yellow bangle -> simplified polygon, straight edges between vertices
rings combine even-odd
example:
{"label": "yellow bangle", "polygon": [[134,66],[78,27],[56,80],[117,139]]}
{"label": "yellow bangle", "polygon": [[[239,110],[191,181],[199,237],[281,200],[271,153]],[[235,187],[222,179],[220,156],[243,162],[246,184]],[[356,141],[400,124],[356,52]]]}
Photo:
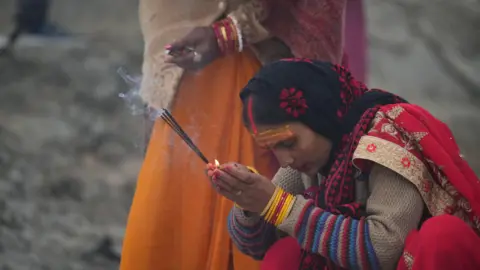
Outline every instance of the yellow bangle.
{"label": "yellow bangle", "polygon": [[228,41],[228,36],[227,38],[226,30],[224,26],[223,25],[220,29],[222,35],[224,39],[224,41]]}
{"label": "yellow bangle", "polygon": [[277,209],[278,214],[276,219],[274,220],[272,220],[273,225],[278,226],[283,220],[284,213],[289,204],[288,205],[290,198],[290,194],[286,193],[283,205],[282,204],[281,209]]}
{"label": "yellow bangle", "polygon": [[243,210],[242,206],[241,208],[235,201],[234,205],[235,207],[240,209]]}
{"label": "yellow bangle", "polygon": [[290,214],[296,201],[297,197],[293,195],[292,196],[292,200],[288,208],[287,207],[286,213],[284,217],[285,220]]}
{"label": "yellow bangle", "polygon": [[235,46],[235,50],[238,51],[239,47],[238,36],[237,29],[233,24],[232,20],[229,18],[228,17],[228,22],[233,34],[232,39],[234,42]]}
{"label": "yellow bangle", "polygon": [[275,198],[277,193],[279,192],[280,188],[278,187],[276,187],[274,193],[271,197],[269,201],[261,213],[260,216],[265,216],[270,208],[270,207],[272,204]]}
{"label": "yellow bangle", "polygon": [[281,192],[277,192],[277,193],[265,216],[265,220],[268,221],[272,218],[273,214],[274,211],[272,211],[278,203],[280,196]]}
{"label": "yellow bangle", "polygon": [[277,226],[278,223],[279,225],[279,221],[283,212],[284,212],[284,209],[288,208],[288,200],[291,196],[292,195],[288,193],[283,190],[282,189],[282,194],[280,195],[280,199],[275,206],[276,207],[272,207],[272,211],[273,213],[271,217],[268,221],[269,222],[274,225]]}
{"label": "yellow bangle", "polygon": [[281,224],[284,220],[286,216],[287,211],[290,206],[291,202],[293,199],[293,195],[289,194],[288,194],[284,204],[278,217],[274,225],[277,226]]}
{"label": "yellow bangle", "polygon": [[282,191],[279,187],[279,192],[277,192],[277,193],[274,200],[270,206],[266,216],[265,215],[265,220],[268,222],[270,222],[273,217],[273,216],[275,212],[276,207],[277,207],[283,193],[283,189]]}
{"label": "yellow bangle", "polygon": [[259,172],[254,168],[250,166],[246,166],[249,170],[256,174],[259,174]]}

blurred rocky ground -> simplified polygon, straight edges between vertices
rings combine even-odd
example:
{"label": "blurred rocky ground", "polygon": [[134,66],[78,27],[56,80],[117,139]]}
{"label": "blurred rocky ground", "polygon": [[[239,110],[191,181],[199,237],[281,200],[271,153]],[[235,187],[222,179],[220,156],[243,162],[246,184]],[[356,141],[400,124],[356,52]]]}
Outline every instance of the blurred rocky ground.
{"label": "blurred rocky ground", "polygon": [[[118,258],[127,214],[134,190],[135,180],[142,158],[142,119],[131,115],[117,95],[127,87],[116,74],[117,67],[124,66],[133,72],[139,72],[143,46],[137,23],[137,0],[53,0],[52,19],[77,34],[76,38],[65,40],[22,39],[13,56],[0,58],[0,270],[103,270],[118,269]],[[410,0],[366,0],[369,23],[371,86],[391,90],[427,108],[451,126],[464,154],[476,171],[480,173],[480,78],[477,74],[480,70],[480,3],[476,0],[434,0],[430,1]],[[1,0],[0,5],[0,33],[5,34],[11,29],[10,19],[13,9],[13,0]]]}
{"label": "blurred rocky ground", "polygon": [[[117,69],[122,66],[134,72],[139,72],[142,56],[142,42],[137,23],[137,2],[130,0],[105,1],[101,0],[89,1],[59,0],[53,2],[52,19],[78,36],[70,39],[41,39],[28,37],[21,40],[13,56],[0,58],[0,269],[23,270],[118,269],[118,261],[126,218],[135,186],[135,179],[142,159],[142,118],[132,116],[118,96],[119,92],[127,91],[126,85],[117,74]],[[8,20],[12,15],[13,1],[0,1],[0,32],[4,34],[10,30],[11,25]]]}
{"label": "blurred rocky ground", "polygon": [[370,86],[387,89],[403,96],[413,103],[419,104],[427,108],[436,116],[447,123],[452,129],[464,155],[478,174],[480,170],[480,139],[479,135],[480,128],[480,2],[475,0],[461,0],[457,1],[439,0],[428,1],[414,0],[366,0],[367,6],[370,47]]}

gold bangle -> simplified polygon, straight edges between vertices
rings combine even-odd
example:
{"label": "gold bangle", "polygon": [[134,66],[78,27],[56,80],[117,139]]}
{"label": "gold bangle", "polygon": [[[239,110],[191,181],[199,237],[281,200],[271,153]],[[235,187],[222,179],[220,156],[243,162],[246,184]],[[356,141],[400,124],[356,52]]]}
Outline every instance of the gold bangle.
{"label": "gold bangle", "polygon": [[237,30],[232,21],[230,17],[228,19],[228,23],[231,30],[233,34],[232,39],[234,42],[235,49],[238,53],[239,49],[239,45],[238,36]]}
{"label": "gold bangle", "polygon": [[220,29],[221,32],[224,39],[224,42],[227,42],[228,40],[228,38],[226,32],[225,26],[221,26]]}
{"label": "gold bangle", "polygon": [[250,171],[256,174],[259,174],[258,170],[257,170],[254,168],[250,166],[246,166]]}
{"label": "gold bangle", "polygon": [[[280,221],[284,214],[286,208],[288,208],[288,204],[287,203],[289,202],[290,194],[286,192],[282,195],[282,197],[284,196],[283,200],[284,200],[282,205],[277,206],[276,213],[276,219],[272,220],[272,224],[276,226],[280,223],[281,223]],[[279,205],[281,203],[280,201]]]}
{"label": "gold bangle", "polygon": [[286,219],[290,214],[297,199],[297,197],[293,195],[292,196],[292,200],[288,208],[287,209],[286,213],[284,218]]}
{"label": "gold bangle", "polygon": [[294,197],[290,194],[288,194],[285,202],[277,219],[275,223],[275,226],[277,226],[281,224],[284,220],[285,219],[287,210],[290,206],[290,204],[293,198],[291,197]]}
{"label": "gold bangle", "polygon": [[280,189],[278,189],[280,190],[276,193],[274,198],[272,202],[269,207],[265,216],[265,220],[267,221],[270,220],[273,213],[272,213],[273,211],[272,210],[278,202],[280,197],[279,195],[281,194]]}
{"label": "gold bangle", "polygon": [[278,206],[279,203],[282,196],[284,192],[282,189],[280,189],[271,205],[270,204],[269,210],[265,218],[265,219],[267,222],[271,222],[271,220],[273,217],[276,211],[275,211]]}
{"label": "gold bangle", "polygon": [[276,195],[280,189],[279,187],[276,187],[274,193],[271,197],[267,204],[261,213],[260,216],[265,216],[270,208],[270,207],[272,204],[276,196]]}
{"label": "gold bangle", "polygon": [[228,52],[230,48],[229,49],[228,42],[228,37],[226,33],[226,30],[224,25],[223,24],[220,28],[220,31],[222,35],[223,39],[223,45],[226,53],[227,52]]}

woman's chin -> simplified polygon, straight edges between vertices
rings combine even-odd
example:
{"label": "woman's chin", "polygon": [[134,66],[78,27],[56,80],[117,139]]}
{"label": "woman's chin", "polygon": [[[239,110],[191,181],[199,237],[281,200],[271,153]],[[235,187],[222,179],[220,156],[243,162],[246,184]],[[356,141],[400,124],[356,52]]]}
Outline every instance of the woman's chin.
{"label": "woman's chin", "polygon": [[305,172],[304,174],[308,176],[308,177],[312,179],[316,179],[317,177],[317,171],[315,170],[313,171]]}
{"label": "woman's chin", "polygon": [[313,179],[315,179],[317,176],[318,170],[318,166],[317,166],[313,163],[307,163],[302,166],[298,167],[291,167],[295,170],[298,171],[307,176]]}
{"label": "woman's chin", "polygon": [[315,166],[305,166],[305,167],[299,170],[301,172],[309,177],[313,179],[316,177],[318,171]]}

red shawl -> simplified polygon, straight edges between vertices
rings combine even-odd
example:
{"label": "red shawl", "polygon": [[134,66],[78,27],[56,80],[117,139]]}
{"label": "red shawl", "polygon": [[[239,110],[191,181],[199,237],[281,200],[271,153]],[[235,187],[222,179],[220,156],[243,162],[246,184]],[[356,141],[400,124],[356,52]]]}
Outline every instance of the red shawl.
{"label": "red shawl", "polygon": [[[367,134],[362,136],[353,155],[354,164],[364,171],[368,171],[373,162],[381,164],[397,172],[413,183],[418,189],[431,215],[436,216],[447,214],[458,216],[476,232],[480,234],[480,181],[468,164],[463,158],[449,128],[424,109],[416,105],[406,104],[393,104],[381,107],[372,122],[371,127]],[[301,262],[301,248],[293,238],[286,238],[278,241],[267,253],[262,266],[262,270],[296,270]]]}

